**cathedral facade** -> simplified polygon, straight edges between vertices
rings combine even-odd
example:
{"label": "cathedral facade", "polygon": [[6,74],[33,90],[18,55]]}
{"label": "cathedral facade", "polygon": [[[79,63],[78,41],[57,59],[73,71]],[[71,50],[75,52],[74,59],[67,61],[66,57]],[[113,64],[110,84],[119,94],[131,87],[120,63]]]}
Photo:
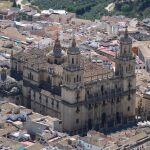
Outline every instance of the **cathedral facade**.
{"label": "cathedral facade", "polygon": [[19,77],[22,87],[23,101],[20,103],[37,112],[59,118],[62,122],[63,131],[68,133],[73,134],[83,131],[87,131],[91,129],[107,129],[130,123],[134,121],[135,113],[136,84],[135,67],[135,58],[132,52],[132,41],[129,37],[126,29],[124,36],[120,38],[120,51],[115,58],[115,71],[108,69],[96,64],[93,65],[94,70],[91,74],[91,64],[90,60],[83,60],[80,50],[76,45],[75,37],[73,38],[72,45],[67,51],[62,50],[59,39],[57,37],[53,50],[33,50],[29,52],[25,52],[19,53],[14,56],[12,54],[11,65],[11,75],[14,77]]}

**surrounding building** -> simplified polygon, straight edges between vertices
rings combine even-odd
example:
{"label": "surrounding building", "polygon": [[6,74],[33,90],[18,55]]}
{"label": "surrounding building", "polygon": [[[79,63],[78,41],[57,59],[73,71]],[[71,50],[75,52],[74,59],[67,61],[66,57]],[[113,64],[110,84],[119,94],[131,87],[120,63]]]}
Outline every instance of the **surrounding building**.
{"label": "surrounding building", "polygon": [[19,150],[23,149],[34,150],[63,150],[121,150],[125,149],[142,150],[149,150],[150,144],[150,76],[148,72],[150,68],[149,61],[150,34],[149,29],[149,18],[141,21],[123,16],[104,16],[100,19],[94,21],[77,18],[74,13],[69,13],[64,10],[46,10],[39,12],[33,6],[21,4],[21,9],[17,8],[5,9],[0,10],[0,149],[12,149]]}

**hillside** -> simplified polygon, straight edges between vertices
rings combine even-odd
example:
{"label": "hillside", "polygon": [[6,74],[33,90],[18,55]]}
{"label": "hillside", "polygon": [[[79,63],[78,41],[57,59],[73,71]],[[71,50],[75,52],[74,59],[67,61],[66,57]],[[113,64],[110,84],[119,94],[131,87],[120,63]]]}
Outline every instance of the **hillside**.
{"label": "hillside", "polygon": [[126,0],[126,2],[122,2],[119,0],[116,3],[116,5],[115,12],[113,13],[118,14],[125,15],[131,17],[135,17],[141,19],[148,17],[150,17],[150,0]]}
{"label": "hillside", "polygon": [[78,15],[77,16],[89,19],[99,18],[99,16],[101,16],[107,13],[104,8],[111,2],[113,1],[111,0],[33,0],[32,3],[34,5],[39,6],[40,9],[47,9],[51,8],[56,9],[65,9],[70,12],[74,12]]}
{"label": "hillside", "polygon": [[70,12],[75,12],[79,17],[89,19],[93,19],[98,18],[103,15],[108,15],[108,13],[105,9],[106,6],[111,3],[115,1],[116,5],[115,9],[111,15],[125,15],[131,17],[136,17],[141,19],[146,17],[150,17],[150,0],[123,0],[125,1],[117,0],[56,0],[32,0],[32,4],[37,6],[41,9],[50,9],[48,8],[57,9],[65,9]]}

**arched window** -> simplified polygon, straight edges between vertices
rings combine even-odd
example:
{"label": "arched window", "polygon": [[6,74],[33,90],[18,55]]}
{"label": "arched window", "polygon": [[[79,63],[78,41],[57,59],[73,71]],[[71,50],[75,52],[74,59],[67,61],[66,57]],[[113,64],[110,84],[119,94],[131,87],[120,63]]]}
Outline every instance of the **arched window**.
{"label": "arched window", "polygon": [[106,112],[102,113],[101,119],[102,121],[101,120],[101,125],[103,128],[106,123],[106,113],[104,113]]}
{"label": "arched window", "polygon": [[79,76],[77,74],[77,83],[79,80]]}
{"label": "arched window", "polygon": [[87,94],[88,96],[90,93],[88,89]]}
{"label": "arched window", "polygon": [[121,116],[119,112],[116,112],[116,123],[119,124],[121,123]]}
{"label": "arched window", "polygon": [[124,54],[126,54],[126,49],[124,49]]}
{"label": "arched window", "polygon": [[57,64],[57,59],[56,60],[55,58],[54,63]]}
{"label": "arched window", "polygon": [[119,97],[117,97],[117,103],[121,102],[120,101]]}
{"label": "arched window", "polygon": [[58,101],[56,107],[59,108],[59,103]]}
{"label": "arched window", "polygon": [[130,111],[130,107],[128,107],[128,111]]}
{"label": "arched window", "polygon": [[131,83],[129,81],[128,86],[128,88],[131,88]]}
{"label": "arched window", "polygon": [[46,97],[46,104],[48,104],[48,97]]}
{"label": "arched window", "polygon": [[76,82],[76,78],[74,78],[74,84]]}
{"label": "arched window", "polygon": [[79,122],[79,119],[76,119],[76,124],[80,123]]}
{"label": "arched window", "polygon": [[74,58],[72,58],[72,64],[74,64]]}
{"label": "arched window", "polygon": [[78,58],[76,58],[76,64],[78,64]]}
{"label": "arched window", "polygon": [[115,88],[117,89],[117,84],[115,84]]}
{"label": "arched window", "polygon": [[104,86],[102,84],[101,88],[101,92],[105,91],[104,90]]}
{"label": "arched window", "polygon": [[131,68],[130,64],[129,63],[129,72]]}

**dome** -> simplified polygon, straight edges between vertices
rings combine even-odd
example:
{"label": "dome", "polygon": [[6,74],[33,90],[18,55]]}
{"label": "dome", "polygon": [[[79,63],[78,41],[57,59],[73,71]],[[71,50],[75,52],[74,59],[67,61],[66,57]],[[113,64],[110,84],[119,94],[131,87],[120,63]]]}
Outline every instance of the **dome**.
{"label": "dome", "polygon": [[72,45],[68,50],[68,54],[72,53],[70,54],[76,54],[80,53],[80,51],[78,47],[77,48],[75,38],[73,38]]}
{"label": "dome", "polygon": [[56,58],[59,58],[66,55],[66,52],[62,50],[59,38],[58,39],[58,35],[57,34],[57,39],[55,40],[55,44],[53,50],[48,53],[47,56],[52,56]]}
{"label": "dome", "polygon": [[120,37],[120,42],[127,43],[132,43],[132,39],[128,36],[128,30],[126,26],[126,29],[124,35]]}
{"label": "dome", "polygon": [[52,50],[53,51],[51,51],[46,55],[48,56],[52,56],[58,58],[62,57],[67,55],[65,51],[61,50],[61,52],[56,53],[56,52]]}
{"label": "dome", "polygon": [[53,64],[55,64],[59,65],[65,62],[67,54],[64,50],[63,52],[60,42],[60,41],[58,37],[58,35],[56,41],[55,39],[55,44],[53,50],[51,50],[47,55],[46,54],[48,63]]}
{"label": "dome", "polygon": [[61,49],[60,40],[57,38],[55,42],[55,43],[53,51],[53,56],[56,57],[61,57],[62,53],[61,52],[62,50]]}

